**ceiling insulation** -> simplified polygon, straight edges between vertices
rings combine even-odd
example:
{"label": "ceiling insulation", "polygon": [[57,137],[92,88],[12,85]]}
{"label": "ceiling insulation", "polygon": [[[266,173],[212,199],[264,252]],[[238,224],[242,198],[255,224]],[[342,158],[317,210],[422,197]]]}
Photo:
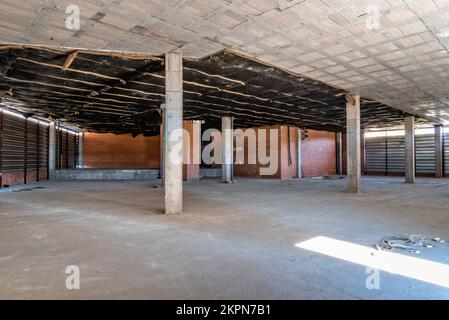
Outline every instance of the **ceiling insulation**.
{"label": "ceiling insulation", "polygon": [[[113,53],[79,50],[66,51],[41,47],[13,46],[0,46],[0,89],[3,105],[26,113],[54,119],[92,131],[100,132],[158,134],[161,120],[159,109],[165,98],[164,57],[139,54]],[[252,127],[275,124],[292,125],[305,128],[334,131],[345,131],[345,91],[323,83],[270,66],[229,51],[224,50],[202,59],[185,59],[184,64],[184,118],[214,121],[223,116],[234,116],[236,127]],[[361,99],[362,128],[393,126],[401,125],[405,113],[380,103]],[[418,123],[425,120],[418,118]]]}

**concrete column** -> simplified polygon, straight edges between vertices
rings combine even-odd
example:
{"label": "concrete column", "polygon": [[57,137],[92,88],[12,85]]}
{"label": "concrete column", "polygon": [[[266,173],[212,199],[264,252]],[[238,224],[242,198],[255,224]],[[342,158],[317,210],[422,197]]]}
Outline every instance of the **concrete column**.
{"label": "concrete column", "polygon": [[354,96],[346,95],[347,102],[346,106],[347,112],[347,174],[348,184],[347,188],[349,193],[360,193],[361,177],[361,164],[360,131],[360,96],[356,95]]}
{"label": "concrete column", "polygon": [[415,183],[415,145],[414,122],[414,116],[406,116],[405,119],[405,183]]}
{"label": "concrete column", "polygon": [[83,167],[84,169],[84,133],[82,130],[78,135],[78,168],[82,169]]}
{"label": "concrete column", "polygon": [[56,170],[56,150],[57,146],[56,135],[56,126],[55,122],[50,122],[49,125],[49,145],[48,152],[49,152],[48,156],[48,160],[49,178],[50,179],[52,171]]}
{"label": "concrete column", "polygon": [[435,156],[436,160],[435,164],[436,166],[435,177],[438,178],[443,178],[444,176],[443,155],[444,150],[443,149],[443,127],[440,125],[436,126],[435,127]]}
{"label": "concrete column", "polygon": [[222,117],[222,149],[223,147],[222,154],[223,158],[222,165],[222,173],[223,181],[227,183],[232,183],[233,179],[233,151],[234,153],[233,146],[233,117]]}
{"label": "concrete column", "polygon": [[298,134],[297,141],[297,176],[298,178],[302,178],[303,177],[302,168],[302,130],[303,129],[299,128],[298,129],[297,136]]}
{"label": "concrete column", "polygon": [[165,111],[166,106],[165,104],[161,104],[161,116],[162,122],[160,126],[160,153],[161,151],[160,158],[160,174],[161,182],[162,186],[164,186],[165,176],[165,167],[166,149],[165,151],[166,145],[166,132],[164,124],[166,122],[165,117],[166,112]]}
{"label": "concrete column", "polygon": [[338,175],[343,175],[343,143],[342,132],[337,132],[336,135],[336,163],[337,171],[336,169]]}
{"label": "concrete column", "polygon": [[165,208],[165,214],[178,214],[182,212],[182,205],[183,161],[183,136],[182,132],[183,106],[183,82],[182,55],[179,53],[167,53],[165,61],[165,90],[166,88],[164,127],[166,131],[165,148],[165,171],[164,176]]}

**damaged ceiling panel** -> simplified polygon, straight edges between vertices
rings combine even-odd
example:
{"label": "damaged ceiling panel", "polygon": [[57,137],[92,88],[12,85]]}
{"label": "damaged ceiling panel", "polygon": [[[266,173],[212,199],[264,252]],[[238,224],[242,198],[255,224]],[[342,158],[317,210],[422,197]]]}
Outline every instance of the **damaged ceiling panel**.
{"label": "damaged ceiling panel", "polygon": [[[38,47],[11,46],[0,46],[0,87],[2,105],[28,113],[55,119],[89,130],[99,132],[158,134],[161,120],[160,107],[165,98],[164,57],[139,54],[94,52],[90,51],[64,51]],[[215,121],[224,116],[234,116],[236,127],[251,127],[275,124],[292,125],[305,128],[334,131],[345,131],[345,91],[308,78],[296,75],[228,51],[222,51],[203,59],[185,59],[184,64],[184,118]],[[404,113],[375,101],[362,100],[362,127],[369,128],[402,125]]]}

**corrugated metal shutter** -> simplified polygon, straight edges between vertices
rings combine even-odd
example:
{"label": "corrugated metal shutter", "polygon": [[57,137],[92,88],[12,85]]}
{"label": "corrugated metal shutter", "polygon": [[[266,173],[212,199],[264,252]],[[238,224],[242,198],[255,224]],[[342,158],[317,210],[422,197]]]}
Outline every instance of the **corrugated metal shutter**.
{"label": "corrugated metal shutter", "polygon": [[68,169],[75,169],[76,167],[76,135],[72,133],[69,133],[68,136]]}
{"label": "corrugated metal shutter", "polygon": [[405,141],[404,136],[387,136],[387,173],[401,173],[405,172]]}
{"label": "corrugated metal shutter", "polygon": [[431,174],[435,174],[435,134],[428,134],[424,135],[415,135],[416,163],[416,172],[418,173]]}
{"label": "corrugated metal shutter", "polygon": [[48,145],[49,141],[48,130],[48,126],[44,125],[45,124],[40,124],[39,129],[40,127],[39,141],[40,139],[39,146],[39,168],[42,170],[48,170],[48,151],[49,153]]}
{"label": "corrugated metal shutter", "polygon": [[444,166],[445,174],[449,176],[449,132],[446,132],[444,135]]}
{"label": "corrugated metal shutter", "polygon": [[60,150],[59,155],[60,153],[60,168],[63,169],[67,169],[68,167],[68,154],[67,150],[68,146],[68,140],[67,142],[68,137],[68,133],[65,131],[61,130],[59,135],[60,137],[59,142]]}
{"label": "corrugated metal shutter", "polygon": [[39,125],[35,122],[27,121],[27,151],[26,164],[27,170],[37,170],[38,164],[38,154],[39,140]]}
{"label": "corrugated metal shutter", "polygon": [[9,115],[4,113],[3,116],[3,135],[2,148],[3,146],[2,155],[2,172],[24,172],[25,165],[24,161],[25,157],[25,119]]}
{"label": "corrugated metal shutter", "polygon": [[[399,173],[405,172],[405,155],[404,136],[389,136],[387,137],[366,138],[367,169],[368,172]],[[427,134],[425,135],[415,135],[416,173],[421,174],[435,174],[435,138],[434,134]],[[446,134],[445,145],[446,145],[445,152],[446,171],[449,175],[448,169],[449,165],[449,134]],[[382,166],[382,161],[388,164]],[[384,145],[387,138],[387,146]]]}
{"label": "corrugated metal shutter", "polygon": [[386,141],[385,137],[374,137],[372,138],[367,138],[365,148],[366,146],[366,171],[376,173],[386,173],[386,164],[387,156]]}
{"label": "corrugated metal shutter", "polygon": [[78,132],[76,135],[76,144],[75,161],[75,168],[78,168],[79,166],[79,147],[80,135]]}
{"label": "corrugated metal shutter", "polygon": [[48,166],[48,126],[35,120],[27,119],[2,112],[2,123],[1,164],[1,173],[12,173],[12,180],[7,180],[13,183],[28,183],[48,178],[46,174],[39,177],[39,168],[46,170]]}

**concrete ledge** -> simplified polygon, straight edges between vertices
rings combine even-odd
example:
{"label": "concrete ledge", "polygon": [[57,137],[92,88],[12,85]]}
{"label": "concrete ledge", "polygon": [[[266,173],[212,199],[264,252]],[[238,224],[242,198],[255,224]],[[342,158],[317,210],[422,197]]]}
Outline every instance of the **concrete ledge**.
{"label": "concrete ledge", "polygon": [[200,170],[200,176],[202,177],[209,178],[214,177],[214,178],[218,177],[222,177],[222,170],[220,169],[202,168]]}
{"label": "concrete ledge", "polygon": [[57,170],[50,172],[50,180],[68,181],[71,180],[128,180],[151,179],[159,179],[159,169],[71,169],[69,170]]}

